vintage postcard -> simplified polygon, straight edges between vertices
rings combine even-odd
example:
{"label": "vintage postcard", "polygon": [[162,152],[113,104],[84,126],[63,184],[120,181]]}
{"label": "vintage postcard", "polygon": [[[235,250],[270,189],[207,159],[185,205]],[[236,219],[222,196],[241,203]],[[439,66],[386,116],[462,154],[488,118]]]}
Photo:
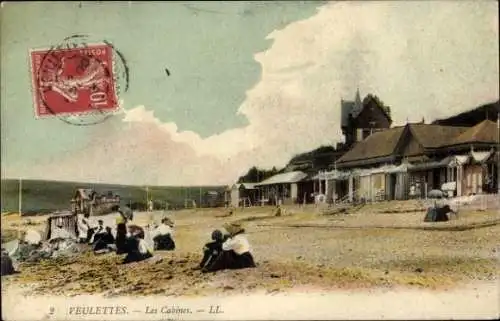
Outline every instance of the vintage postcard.
{"label": "vintage postcard", "polygon": [[1,254],[2,320],[264,320],[495,319],[499,318],[500,227],[500,134],[498,1],[329,1],[1,2]]}

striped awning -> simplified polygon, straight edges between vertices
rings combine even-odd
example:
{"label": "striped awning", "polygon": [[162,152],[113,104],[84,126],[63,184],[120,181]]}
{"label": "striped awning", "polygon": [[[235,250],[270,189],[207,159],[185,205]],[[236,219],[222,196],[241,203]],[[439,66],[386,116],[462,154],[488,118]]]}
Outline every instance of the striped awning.
{"label": "striped awning", "polygon": [[346,171],[342,171],[334,170],[333,171],[325,172],[321,172],[316,175],[311,179],[313,180],[345,180],[349,178],[350,173]]}
{"label": "striped awning", "polygon": [[256,186],[274,185],[277,184],[286,184],[295,183],[300,181],[307,177],[307,174],[303,172],[299,171],[294,171],[290,172],[287,172],[275,175],[259,183],[253,185]]}
{"label": "striped awning", "polygon": [[406,172],[413,167],[410,163],[403,163],[398,166],[395,167],[388,170],[387,173],[402,173]]}
{"label": "striped awning", "polygon": [[443,167],[447,167],[451,160],[450,156],[449,156],[439,161],[433,161],[417,164],[412,164],[411,170],[414,171],[425,170],[439,168]]}
{"label": "striped awning", "polygon": [[469,155],[453,155],[452,157],[451,155],[448,163],[448,167],[455,167],[461,165],[463,165],[467,163],[469,159]]}

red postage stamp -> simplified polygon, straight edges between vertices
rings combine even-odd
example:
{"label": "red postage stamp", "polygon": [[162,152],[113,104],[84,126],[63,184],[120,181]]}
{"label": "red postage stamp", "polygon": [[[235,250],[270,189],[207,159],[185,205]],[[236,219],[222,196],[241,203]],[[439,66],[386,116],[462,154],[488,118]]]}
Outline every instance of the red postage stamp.
{"label": "red postage stamp", "polygon": [[89,45],[84,48],[67,48],[44,50],[32,50],[30,56],[31,60],[34,104],[37,117],[56,115],[70,115],[89,114],[95,112],[113,112],[119,108],[117,93],[113,69],[113,51],[110,45],[103,44]]}

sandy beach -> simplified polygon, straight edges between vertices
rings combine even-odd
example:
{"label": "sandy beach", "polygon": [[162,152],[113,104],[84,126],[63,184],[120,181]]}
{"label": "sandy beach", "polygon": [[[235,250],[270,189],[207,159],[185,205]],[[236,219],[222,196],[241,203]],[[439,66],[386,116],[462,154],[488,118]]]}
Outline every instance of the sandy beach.
{"label": "sandy beach", "polygon": [[[113,254],[96,255],[87,252],[75,257],[43,261],[38,264],[19,264],[19,274],[2,277],[3,308],[4,320],[40,320],[46,318],[53,320],[150,320],[303,319],[481,319],[498,317],[499,231],[497,211],[462,211],[459,218],[447,222],[423,223],[424,212],[418,211],[417,204],[410,202],[372,204],[350,214],[332,215],[312,207],[287,208],[286,216],[274,217],[272,208],[263,207],[238,210],[229,217],[224,209],[187,210],[168,213],[137,213],[133,222],[143,226],[166,215],[174,219],[177,248],[174,252],[157,251],[152,259],[126,266],[118,264],[121,258]],[[200,261],[202,245],[209,240],[210,232],[228,221],[238,221],[244,225],[258,266],[253,269],[222,271],[210,275],[191,270]],[[42,228],[45,217],[21,218],[8,214],[2,218],[2,232]],[[110,315],[104,307],[125,306],[128,313]],[[110,224],[115,218],[111,215],[103,219]],[[192,312],[174,313],[188,308]],[[388,205],[395,213],[387,213]],[[217,306],[225,312],[216,313]],[[28,304],[29,312],[23,312]]]}

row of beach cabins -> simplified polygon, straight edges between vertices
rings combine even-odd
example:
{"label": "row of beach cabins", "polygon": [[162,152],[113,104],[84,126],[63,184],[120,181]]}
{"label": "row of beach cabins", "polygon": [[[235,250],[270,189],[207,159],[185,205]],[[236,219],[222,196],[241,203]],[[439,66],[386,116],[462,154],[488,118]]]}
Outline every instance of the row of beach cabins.
{"label": "row of beach cabins", "polygon": [[428,192],[437,189],[446,193],[451,197],[464,196],[488,193],[498,193],[499,189],[499,154],[498,150],[499,134],[498,123],[486,119],[473,126],[449,126],[433,124],[415,123],[378,131],[357,142],[337,159],[329,168],[317,171],[305,171],[289,169],[263,181],[233,184],[225,190],[225,204],[236,207],[261,205],[327,203],[354,203],[362,201],[372,202],[418,198],[426,198]]}

